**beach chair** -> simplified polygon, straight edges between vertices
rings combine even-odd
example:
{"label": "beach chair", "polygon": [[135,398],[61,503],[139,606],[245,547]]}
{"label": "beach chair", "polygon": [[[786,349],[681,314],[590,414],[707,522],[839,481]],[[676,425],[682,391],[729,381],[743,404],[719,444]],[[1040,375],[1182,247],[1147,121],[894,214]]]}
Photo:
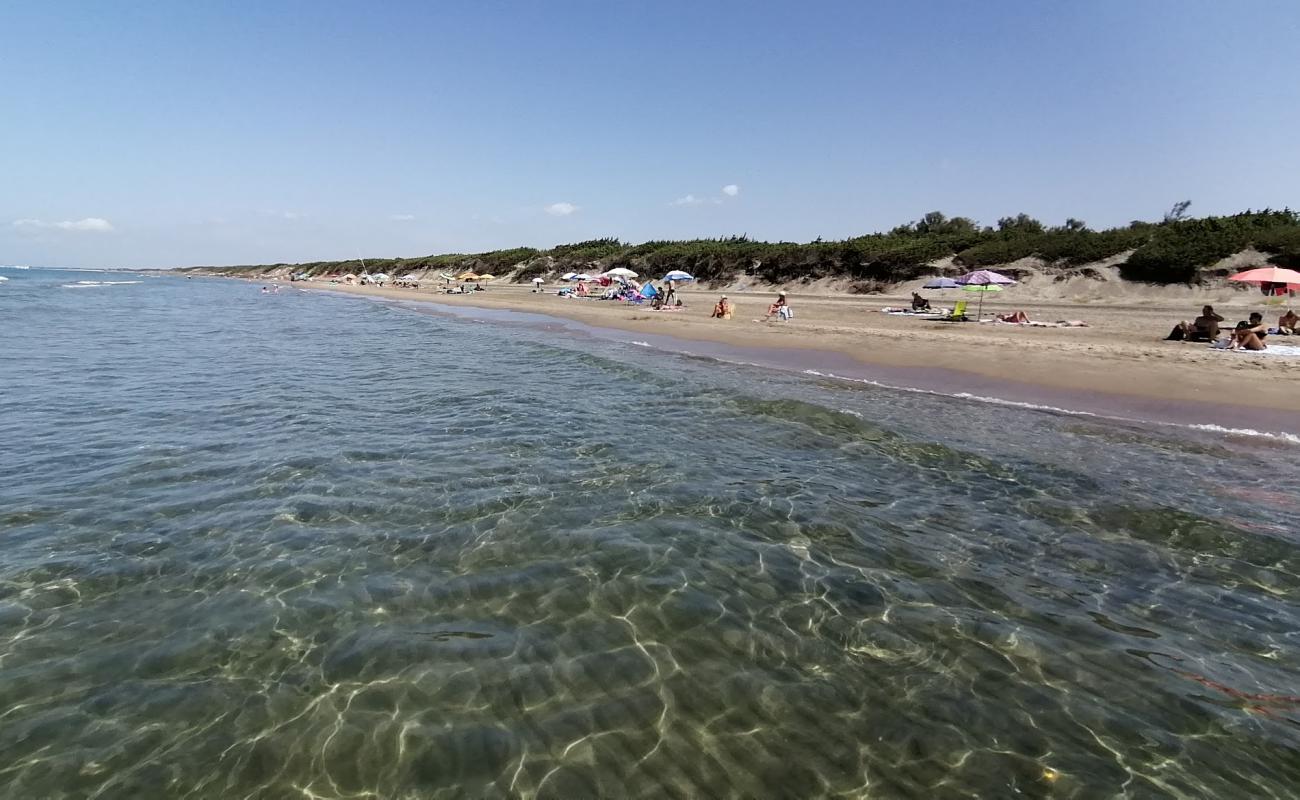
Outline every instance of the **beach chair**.
{"label": "beach chair", "polygon": [[939,318],[939,321],[969,321],[965,313],[968,304],[967,300],[963,299],[958,301],[955,305],[952,312],[949,316]]}

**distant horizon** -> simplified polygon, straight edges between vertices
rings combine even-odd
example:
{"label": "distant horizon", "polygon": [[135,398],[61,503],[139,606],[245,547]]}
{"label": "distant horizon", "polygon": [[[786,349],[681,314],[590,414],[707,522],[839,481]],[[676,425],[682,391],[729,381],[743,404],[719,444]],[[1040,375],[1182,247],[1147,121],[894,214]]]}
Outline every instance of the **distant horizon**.
{"label": "distant horizon", "polygon": [[944,1],[921,8],[831,0],[809,8],[722,0],[701,6],[676,0],[645,6],[565,0],[543,5],[505,2],[439,7],[403,0],[376,7],[291,0],[270,6],[237,0],[229,4],[120,7],[87,2],[7,8],[0,46],[23,75],[0,89],[7,115],[0,132],[0,262],[93,268],[169,268],[468,253],[614,237],[624,241],[686,240],[744,233],[764,241],[837,240],[888,229],[935,208],[982,222],[1026,212],[1054,226],[1075,215],[1100,230],[1158,216],[1174,202],[1191,198],[1196,216],[1294,206],[1300,155],[1291,133],[1300,128],[1300,5],[1272,0],[1238,3],[1105,0],[1074,6],[1015,0],[985,8]]}

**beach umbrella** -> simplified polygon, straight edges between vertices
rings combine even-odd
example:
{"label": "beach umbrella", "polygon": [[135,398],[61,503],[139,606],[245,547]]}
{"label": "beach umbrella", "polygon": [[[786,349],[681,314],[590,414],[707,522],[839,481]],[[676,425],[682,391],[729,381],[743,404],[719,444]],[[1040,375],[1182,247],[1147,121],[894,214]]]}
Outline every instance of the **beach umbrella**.
{"label": "beach umbrella", "polygon": [[925,283],[922,288],[929,289],[944,289],[959,288],[963,285],[956,280],[944,277],[938,277],[930,280]]}
{"label": "beach umbrella", "polygon": [[1008,285],[1015,284],[1016,281],[1004,275],[988,270],[978,270],[967,274],[956,279],[959,284],[966,285]]}
{"label": "beach umbrella", "polygon": [[661,280],[667,281],[682,282],[694,281],[695,277],[688,273],[680,270],[674,270],[667,273]]}
{"label": "beach umbrella", "polygon": [[1003,290],[1001,285],[993,283],[987,284],[970,284],[962,286],[962,290],[968,292],[979,292],[979,301],[977,313],[977,319],[982,319],[982,304],[984,295],[990,292],[1000,292]]}
{"label": "beach umbrella", "polygon": [[1300,291],[1300,272],[1294,270],[1272,266],[1244,271],[1228,277],[1228,280],[1262,285],[1269,284],[1276,286],[1285,285],[1289,291]]}
{"label": "beach umbrella", "polygon": [[477,274],[472,271],[467,271],[457,276],[457,280],[464,281],[478,280],[481,278]]}
{"label": "beach umbrella", "polygon": [[[956,281],[962,285],[964,290],[981,292],[977,315],[977,319],[982,318],[982,305],[984,294],[990,291],[1001,291],[1000,286],[1015,284],[1016,281],[1004,275],[988,270],[978,270],[959,277]],[[1000,287],[998,288],[986,288],[988,287]]]}
{"label": "beach umbrella", "polygon": [[607,271],[602,275],[606,277],[627,278],[637,278],[639,274],[627,268],[619,267]]}
{"label": "beach umbrella", "polygon": [[531,282],[535,284],[540,286],[544,283],[544,279],[540,277],[534,277]]}
{"label": "beach umbrella", "polygon": [[571,276],[568,280],[579,281],[590,281],[595,279],[591,275],[584,273],[579,273]]}
{"label": "beach umbrella", "polygon": [[495,279],[495,276],[491,274],[485,274],[478,276],[478,280],[483,281],[490,281]]}
{"label": "beach umbrella", "polygon": [[577,273],[570,272],[561,276],[561,280],[568,281],[575,279]]}

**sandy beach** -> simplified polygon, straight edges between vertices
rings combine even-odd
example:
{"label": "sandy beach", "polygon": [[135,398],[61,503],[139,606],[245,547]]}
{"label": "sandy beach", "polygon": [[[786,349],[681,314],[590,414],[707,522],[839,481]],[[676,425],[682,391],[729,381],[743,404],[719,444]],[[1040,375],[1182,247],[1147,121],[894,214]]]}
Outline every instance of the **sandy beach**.
{"label": "sandy beach", "polygon": [[[299,282],[291,286],[377,297],[543,314],[606,328],[737,346],[822,351],[841,354],[867,365],[940,368],[983,378],[1062,390],[1100,392],[1143,398],[1250,407],[1300,413],[1300,357],[1219,351],[1202,344],[1162,341],[1176,320],[1193,318],[1203,302],[1214,302],[1227,327],[1253,310],[1266,310],[1268,324],[1274,323],[1279,307],[1249,303],[1260,298],[1239,293],[1226,299],[1202,297],[1143,299],[1139,304],[1112,298],[1103,303],[1034,298],[1030,292],[985,303],[984,315],[1022,309],[1035,321],[1084,320],[1089,326],[1068,328],[926,321],[880,313],[882,307],[905,305],[910,295],[842,295],[789,293],[797,317],[789,322],[762,321],[773,292],[725,292],[737,308],[733,320],[712,320],[709,313],[721,292],[690,288],[681,293],[685,307],[675,311],[658,311],[617,302],[558,298],[553,287],[541,295],[519,285],[491,284],[486,291],[465,295],[444,293],[441,287],[423,287],[418,290]],[[959,292],[929,293],[936,306],[963,299]],[[1274,337],[1269,342],[1291,344],[1288,338]]]}

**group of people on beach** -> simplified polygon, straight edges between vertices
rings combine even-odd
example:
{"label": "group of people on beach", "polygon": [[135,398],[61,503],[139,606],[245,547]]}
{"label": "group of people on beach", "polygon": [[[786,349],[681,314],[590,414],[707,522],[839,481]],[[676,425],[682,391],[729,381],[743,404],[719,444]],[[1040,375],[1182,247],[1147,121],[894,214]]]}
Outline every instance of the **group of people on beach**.
{"label": "group of people on beach", "polygon": [[[1300,335],[1300,316],[1293,310],[1288,310],[1279,317],[1277,326],[1270,329],[1264,323],[1261,312],[1252,312],[1247,320],[1240,321],[1228,332],[1225,348],[1261,351],[1267,348],[1265,340],[1269,335]],[[1217,343],[1221,341],[1220,323],[1224,322],[1224,318],[1215,312],[1213,306],[1205,305],[1200,315],[1190,322],[1184,321],[1177,323],[1166,338],[1166,340]]]}
{"label": "group of people on beach", "polygon": [[[783,321],[792,319],[794,315],[793,310],[790,305],[785,291],[780,291],[775,301],[769,305],[768,310],[762,321],[766,321],[776,318]],[[728,320],[733,318],[735,308],[730,301],[727,295],[722,295],[712,310],[711,318]]]}

